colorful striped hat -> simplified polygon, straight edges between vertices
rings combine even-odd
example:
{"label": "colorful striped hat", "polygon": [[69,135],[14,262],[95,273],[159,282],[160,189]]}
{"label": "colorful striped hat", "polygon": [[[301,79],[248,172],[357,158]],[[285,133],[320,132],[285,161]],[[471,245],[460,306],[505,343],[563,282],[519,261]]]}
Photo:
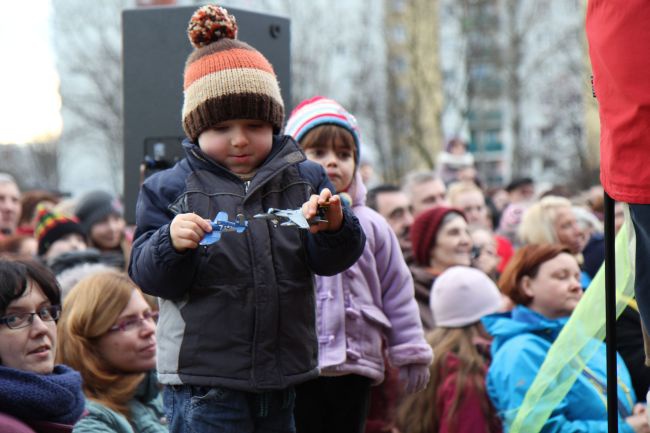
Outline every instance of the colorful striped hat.
{"label": "colorful striped hat", "polygon": [[293,137],[298,143],[311,130],[318,126],[327,124],[340,126],[348,130],[354,138],[356,149],[355,161],[359,162],[359,155],[361,144],[361,136],[356,119],[336,101],[322,96],[316,96],[300,103],[292,112],[290,117],[287,122],[285,133]]}
{"label": "colorful striped hat", "polygon": [[38,242],[38,255],[41,256],[45,255],[47,251],[53,243],[67,235],[74,233],[78,234],[85,239],[84,232],[76,217],[69,217],[55,212],[41,205],[37,206],[37,223],[34,235]]}
{"label": "colorful striped hat", "polygon": [[207,5],[198,9],[191,17],[188,28],[188,35],[192,44],[196,49],[187,59],[184,74],[184,102],[182,110],[183,126],[188,137],[196,143],[201,132],[223,121],[238,119],[251,119],[269,122],[273,127],[274,133],[281,133],[284,117],[284,107],[277,78],[272,66],[262,54],[251,46],[236,39],[237,27],[235,17],[229,14],[226,9],[215,5]]}

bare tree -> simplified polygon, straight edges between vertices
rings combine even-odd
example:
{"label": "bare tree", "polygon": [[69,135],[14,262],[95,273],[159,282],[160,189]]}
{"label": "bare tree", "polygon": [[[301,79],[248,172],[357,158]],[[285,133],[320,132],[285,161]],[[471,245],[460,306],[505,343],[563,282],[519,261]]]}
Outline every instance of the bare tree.
{"label": "bare tree", "polygon": [[58,184],[57,158],[58,160],[57,144],[56,140],[47,140],[39,142],[32,143],[25,145],[14,145],[6,144],[0,145],[0,171],[12,174],[22,190],[35,189],[37,188],[51,190],[55,189]]}
{"label": "bare tree", "polygon": [[122,185],[123,131],[122,114],[121,39],[120,12],[123,7],[131,6],[132,2],[123,0],[92,2],[92,14],[88,13],[90,5],[82,0],[53,0],[55,45],[57,52],[60,75],[64,77],[61,84],[62,108],[65,123],[61,142],[67,152],[94,156],[96,161],[100,161],[107,165],[114,191],[121,191]]}
{"label": "bare tree", "polygon": [[398,180],[412,168],[434,168],[436,155],[441,149],[442,134],[441,127],[442,95],[440,88],[441,81],[438,51],[438,33],[436,24],[438,13],[438,1],[416,1],[407,2],[384,2],[387,40],[387,116],[389,128],[389,140],[387,153],[384,157],[389,180]]}
{"label": "bare tree", "polygon": [[[506,76],[508,103],[511,110],[510,130],[514,142],[512,150],[512,167],[514,175],[530,174],[532,168],[540,169],[550,177],[559,177],[569,184],[587,184],[593,177],[593,160],[588,157],[585,145],[583,91],[582,78],[585,74],[581,39],[583,18],[579,11],[571,11],[574,15],[568,19],[553,11],[553,7],[568,5],[555,1],[543,3],[526,0],[503,0],[505,38],[504,61],[503,66]],[[540,109],[544,119],[536,126],[527,121],[530,117],[531,109]]]}
{"label": "bare tree", "polygon": [[[288,16],[291,21],[291,33],[292,107],[307,98],[319,95],[335,98],[357,117],[361,127],[365,148],[360,150],[362,155],[380,153],[382,157],[376,159],[378,170],[384,174],[389,171],[386,164],[397,159],[388,157],[387,151],[389,144],[386,114],[386,82],[383,25],[383,12],[381,8],[368,10],[362,2],[331,2],[320,0],[308,2],[293,0],[264,0],[253,3],[257,11]],[[221,2],[226,6],[241,7],[240,1]],[[399,154],[405,154],[403,147]]]}
{"label": "bare tree", "polygon": [[451,31],[453,40],[445,40],[445,51],[453,45],[455,58],[447,54],[445,62],[445,109],[461,119],[454,124],[454,115],[446,125],[448,134],[456,134],[467,128],[478,153],[477,164],[482,176],[488,174],[494,157],[490,154],[481,168],[483,146],[493,139],[501,139],[506,146],[501,157],[504,163],[511,160],[510,169],[514,176],[537,174],[548,179],[560,176],[570,183],[587,182],[597,159],[585,144],[583,99],[584,91],[584,43],[581,44],[581,13],[563,0],[543,2],[525,0],[444,0],[442,10],[444,31]]}

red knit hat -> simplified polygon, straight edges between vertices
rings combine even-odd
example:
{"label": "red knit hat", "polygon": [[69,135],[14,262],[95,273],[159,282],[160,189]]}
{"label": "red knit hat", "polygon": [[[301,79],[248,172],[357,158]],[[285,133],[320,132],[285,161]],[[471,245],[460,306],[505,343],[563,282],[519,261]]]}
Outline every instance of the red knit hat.
{"label": "red knit hat", "polygon": [[450,213],[456,213],[466,219],[465,215],[460,209],[445,207],[436,207],[425,211],[416,218],[410,229],[410,236],[412,244],[413,255],[416,263],[421,266],[429,266],[431,249],[434,246],[441,223],[445,216]]}

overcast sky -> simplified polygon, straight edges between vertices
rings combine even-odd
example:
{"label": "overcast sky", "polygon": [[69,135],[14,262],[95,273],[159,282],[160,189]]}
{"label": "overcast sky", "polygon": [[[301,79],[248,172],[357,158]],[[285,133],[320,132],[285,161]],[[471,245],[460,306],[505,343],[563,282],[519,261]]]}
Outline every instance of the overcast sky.
{"label": "overcast sky", "polygon": [[55,69],[52,46],[49,37],[50,33],[49,24],[50,0],[31,0],[27,2],[20,0],[1,0],[0,5],[0,55],[2,59],[2,66],[0,70],[0,143],[27,143],[40,136],[49,135],[58,135],[61,129],[60,100],[58,93],[58,76]]}

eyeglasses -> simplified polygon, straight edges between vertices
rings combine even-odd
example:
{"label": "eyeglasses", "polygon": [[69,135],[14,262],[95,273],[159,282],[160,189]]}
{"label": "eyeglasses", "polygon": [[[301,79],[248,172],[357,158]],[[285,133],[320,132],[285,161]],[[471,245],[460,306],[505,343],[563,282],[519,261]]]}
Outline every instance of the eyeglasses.
{"label": "eyeglasses", "polygon": [[35,314],[39,316],[40,320],[45,321],[55,321],[59,319],[61,310],[61,305],[53,305],[51,306],[44,307],[35,312],[17,313],[11,314],[0,318],[0,323],[5,325],[11,329],[18,329],[30,326],[33,323]]}
{"label": "eyeglasses", "polygon": [[130,319],[125,320],[115,325],[108,330],[108,332],[120,331],[124,332],[132,330],[136,328],[140,328],[146,320],[150,320],[156,323],[159,316],[159,313],[156,311],[150,311],[143,313],[142,317]]}

